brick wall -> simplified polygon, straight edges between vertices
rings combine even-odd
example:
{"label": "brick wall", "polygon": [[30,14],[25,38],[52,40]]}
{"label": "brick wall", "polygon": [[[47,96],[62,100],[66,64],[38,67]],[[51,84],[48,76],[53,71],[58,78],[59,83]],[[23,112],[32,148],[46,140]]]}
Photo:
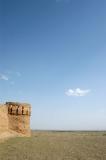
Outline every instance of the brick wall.
{"label": "brick wall", "polygon": [[29,104],[21,103],[8,102],[4,105],[0,105],[0,133],[3,132],[10,130],[14,131],[18,133],[20,133],[27,136],[30,136],[31,132],[30,131],[30,122],[31,106]]}

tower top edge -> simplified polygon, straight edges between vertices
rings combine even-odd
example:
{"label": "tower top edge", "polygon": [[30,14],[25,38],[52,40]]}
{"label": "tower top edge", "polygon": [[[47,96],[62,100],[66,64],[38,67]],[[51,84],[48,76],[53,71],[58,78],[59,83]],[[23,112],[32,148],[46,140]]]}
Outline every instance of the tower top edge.
{"label": "tower top edge", "polygon": [[22,106],[22,105],[27,107],[31,107],[32,106],[28,103],[24,103],[16,102],[6,102],[5,105],[11,105]]}

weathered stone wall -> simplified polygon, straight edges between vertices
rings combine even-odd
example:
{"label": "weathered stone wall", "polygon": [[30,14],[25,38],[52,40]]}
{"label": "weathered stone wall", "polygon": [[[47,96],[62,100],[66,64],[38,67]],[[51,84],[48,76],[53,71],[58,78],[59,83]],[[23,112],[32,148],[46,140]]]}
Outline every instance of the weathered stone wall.
{"label": "weathered stone wall", "polygon": [[31,106],[29,104],[21,103],[7,102],[5,105],[1,105],[0,108],[0,133],[1,131],[4,132],[8,130],[11,130],[16,132],[20,134],[22,134],[26,136],[30,136],[31,132],[30,131],[30,120],[31,110]]}
{"label": "weathered stone wall", "polygon": [[8,130],[8,111],[6,105],[0,105],[0,133],[4,132]]}
{"label": "weathered stone wall", "polygon": [[21,133],[27,136],[30,136],[30,117],[25,115],[18,115],[20,116],[14,115],[8,115],[9,119],[9,129],[15,131],[19,133]]}

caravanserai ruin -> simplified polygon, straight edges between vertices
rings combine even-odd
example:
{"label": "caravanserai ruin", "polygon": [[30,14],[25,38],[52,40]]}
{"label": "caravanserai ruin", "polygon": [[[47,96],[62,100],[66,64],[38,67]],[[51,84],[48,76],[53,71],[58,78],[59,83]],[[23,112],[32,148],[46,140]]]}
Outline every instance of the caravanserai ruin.
{"label": "caravanserai ruin", "polygon": [[10,133],[11,132],[17,135],[28,136],[29,136],[31,135],[30,124],[31,107],[30,104],[24,103],[10,102],[6,102],[6,103],[2,105],[1,103],[0,108],[0,133],[1,135],[6,133]]}

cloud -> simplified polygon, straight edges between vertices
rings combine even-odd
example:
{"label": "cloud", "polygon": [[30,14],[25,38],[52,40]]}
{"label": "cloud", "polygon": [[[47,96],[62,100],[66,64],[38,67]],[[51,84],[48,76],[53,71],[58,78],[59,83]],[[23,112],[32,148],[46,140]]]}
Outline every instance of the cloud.
{"label": "cloud", "polygon": [[8,71],[4,71],[6,72],[2,74],[1,72],[0,75],[0,80],[9,81],[11,85],[14,85],[15,83],[14,79],[17,77],[17,78],[21,77],[21,73],[19,72],[14,72],[10,70],[6,70]]}
{"label": "cloud", "polygon": [[88,90],[82,90],[79,88],[75,88],[77,89],[69,89],[64,93],[68,96],[85,96],[92,90],[86,89]]}
{"label": "cloud", "polygon": [[13,76],[16,77],[14,76],[20,77],[21,75],[22,74],[18,71],[6,70],[5,72],[6,74],[11,76],[12,78]]}
{"label": "cloud", "polygon": [[6,75],[2,74],[0,74],[0,80],[3,80],[8,81],[9,79]]}

